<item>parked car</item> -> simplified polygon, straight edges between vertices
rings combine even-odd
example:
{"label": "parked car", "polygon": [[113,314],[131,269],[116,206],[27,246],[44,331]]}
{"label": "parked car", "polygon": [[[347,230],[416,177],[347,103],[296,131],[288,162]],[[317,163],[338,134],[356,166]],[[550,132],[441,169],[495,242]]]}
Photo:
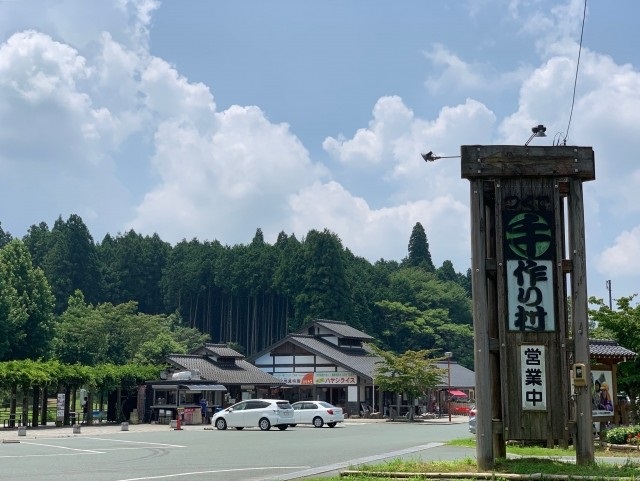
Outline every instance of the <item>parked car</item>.
{"label": "parked car", "polygon": [[469,432],[473,434],[476,434],[476,409],[475,405],[470,407],[469,412]]}
{"label": "parked car", "polygon": [[246,427],[258,427],[264,431],[269,430],[273,425],[281,430],[285,430],[291,424],[294,419],[294,412],[289,402],[285,400],[265,399],[252,399],[237,403],[214,414],[211,423],[219,430],[226,430],[228,426],[240,430]]}
{"label": "parked car", "polygon": [[342,408],[336,407],[329,403],[321,401],[300,401],[292,404],[294,412],[294,417],[295,423],[289,425],[293,427],[297,424],[313,424],[314,427],[319,428],[326,424],[331,428],[335,427],[338,422],[344,422],[344,414]]}

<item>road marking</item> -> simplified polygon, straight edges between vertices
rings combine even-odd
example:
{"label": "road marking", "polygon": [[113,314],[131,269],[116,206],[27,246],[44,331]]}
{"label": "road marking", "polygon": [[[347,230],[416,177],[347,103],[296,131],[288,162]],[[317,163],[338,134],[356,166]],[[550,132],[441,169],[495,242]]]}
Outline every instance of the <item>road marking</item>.
{"label": "road marking", "polygon": [[181,445],[170,444],[162,443],[148,442],[142,441],[122,440],[118,439],[106,438],[91,437],[83,438],[84,439],[91,439],[101,441],[122,443],[139,444],[144,445],[166,447],[180,448],[184,448],[187,446]]}
{"label": "road marking", "polygon": [[83,449],[31,441],[21,441],[22,444],[54,448],[61,450],[73,451],[73,453],[37,454],[4,455],[0,456],[0,459],[39,457],[45,457],[68,456],[83,455],[104,454],[107,452],[122,450],[135,450],[161,448],[185,448],[186,446],[180,445],[161,443],[124,440],[117,440],[106,438],[84,437],[82,438],[67,438],[70,439],[76,439],[112,442],[115,443],[125,443],[134,444],[137,446],[119,446],[95,449]]}
{"label": "road marking", "polygon": [[165,479],[175,477],[180,477],[204,474],[214,474],[221,473],[240,472],[262,470],[296,469],[310,468],[308,466],[275,466],[273,467],[261,467],[247,468],[227,469],[180,473],[164,475],[153,476],[133,478],[121,479],[116,481],[140,481],[158,479]]}
{"label": "road marking", "polygon": [[22,444],[41,446],[54,448],[66,450],[76,451],[81,453],[96,454],[103,454],[103,451],[100,451],[85,449],[72,448],[70,447],[53,445],[49,444],[39,443],[28,441],[22,441]]}

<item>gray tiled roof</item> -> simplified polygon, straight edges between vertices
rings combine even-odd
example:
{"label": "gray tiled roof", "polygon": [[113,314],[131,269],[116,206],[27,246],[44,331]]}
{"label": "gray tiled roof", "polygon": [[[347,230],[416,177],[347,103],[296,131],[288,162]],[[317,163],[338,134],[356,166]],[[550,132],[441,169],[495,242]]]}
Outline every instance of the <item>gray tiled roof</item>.
{"label": "gray tiled roof", "polygon": [[229,357],[239,359],[244,359],[244,355],[233,349],[228,347],[226,344],[221,344],[207,343],[202,347],[198,348],[194,353],[203,354],[211,353],[218,357]]}
{"label": "gray tiled roof", "polygon": [[203,379],[225,385],[249,384],[260,385],[270,385],[274,386],[281,385],[282,381],[269,374],[262,371],[253,365],[246,361],[236,359],[233,364],[226,364],[219,365],[206,356],[188,355],[179,355],[175,354],[167,357],[167,360],[182,370],[198,370]]}
{"label": "gray tiled roof", "polygon": [[589,348],[590,356],[596,358],[600,358],[629,359],[635,358],[638,354],[620,345],[615,341],[611,340],[600,340],[594,339],[589,341]]}
{"label": "gray tiled roof", "polygon": [[[451,374],[451,388],[475,388],[475,373],[472,371],[460,365],[456,362],[450,362]],[[443,375],[442,382],[437,386],[441,388],[448,386],[448,372]],[[437,367],[446,370],[448,369],[447,362],[445,361],[437,362]]]}
{"label": "gray tiled roof", "polygon": [[306,335],[293,334],[286,337],[286,340],[296,343],[301,346],[316,354],[327,358],[346,369],[371,380],[374,374],[376,361],[381,359],[371,352],[366,346],[362,348],[341,348],[320,338]]}
{"label": "gray tiled roof", "polygon": [[321,326],[331,331],[340,337],[364,340],[373,340],[374,338],[366,333],[346,324],[346,322],[340,321],[320,319],[316,319],[302,328],[297,332],[301,334],[307,334],[308,328],[312,325],[316,325]]}

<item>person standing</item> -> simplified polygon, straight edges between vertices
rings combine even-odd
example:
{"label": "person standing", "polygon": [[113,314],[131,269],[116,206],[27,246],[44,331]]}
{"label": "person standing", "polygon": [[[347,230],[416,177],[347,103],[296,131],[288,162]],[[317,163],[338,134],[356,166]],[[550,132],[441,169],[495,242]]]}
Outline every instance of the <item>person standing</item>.
{"label": "person standing", "polygon": [[208,404],[206,399],[203,395],[200,400],[202,422],[204,425],[207,421],[207,416]]}
{"label": "person standing", "polygon": [[87,421],[88,407],[88,398],[86,395],[82,403],[82,410],[83,416],[82,423],[84,423]]}

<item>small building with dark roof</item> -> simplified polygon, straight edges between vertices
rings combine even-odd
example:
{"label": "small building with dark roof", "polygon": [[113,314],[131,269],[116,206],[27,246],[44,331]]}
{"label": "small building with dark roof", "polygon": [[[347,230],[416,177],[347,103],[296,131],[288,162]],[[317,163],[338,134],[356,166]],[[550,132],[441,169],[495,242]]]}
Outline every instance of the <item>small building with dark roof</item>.
{"label": "small building with dark roof", "polygon": [[263,397],[272,397],[272,393],[277,392],[283,383],[277,378],[261,370],[245,360],[244,356],[226,345],[208,343],[189,354],[172,354],[166,357],[167,368],[159,381],[148,381],[147,386],[149,391],[147,404],[151,419],[161,421],[175,419],[179,408],[184,410],[189,416],[185,418],[185,422],[198,423],[202,421],[200,415],[200,399],[206,399],[211,412],[217,408],[226,406],[244,399]]}
{"label": "small building with dark roof", "polygon": [[594,419],[603,422],[611,422],[615,424],[626,424],[625,415],[628,408],[628,401],[625,395],[619,394],[617,375],[617,368],[619,363],[632,360],[638,357],[636,353],[620,345],[614,340],[591,339],[589,345],[591,368],[592,403],[593,407],[592,412]]}

